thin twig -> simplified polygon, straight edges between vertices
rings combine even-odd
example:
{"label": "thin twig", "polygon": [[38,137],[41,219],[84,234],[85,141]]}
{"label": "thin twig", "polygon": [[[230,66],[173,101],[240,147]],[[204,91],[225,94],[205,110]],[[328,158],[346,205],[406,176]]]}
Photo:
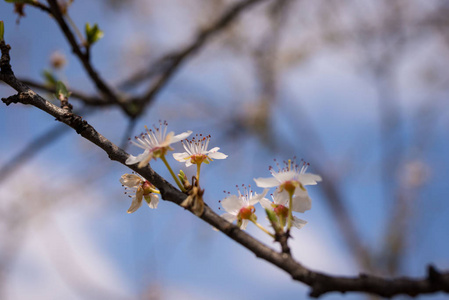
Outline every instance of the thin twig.
{"label": "thin twig", "polygon": [[124,133],[121,144],[121,149],[122,147],[125,151],[126,150],[128,145],[129,145],[128,140],[129,142],[129,137],[131,137],[131,136],[136,124],[136,120],[135,118],[131,118],[128,122],[128,125]]}
{"label": "thin twig", "polygon": [[[70,87],[70,99],[74,98],[80,100],[87,105],[92,106],[108,106],[113,105],[113,103],[105,101],[104,99],[96,96],[85,94],[85,93],[78,90],[74,90]],[[30,79],[18,78],[18,80],[31,87],[37,88],[37,89],[52,93],[56,93],[56,89],[54,87],[50,87],[44,84],[36,82],[36,81]]]}
{"label": "thin twig", "polygon": [[129,115],[135,116],[133,115],[136,114],[131,112],[123,101],[120,101],[119,97],[115,93],[101,77],[91,64],[87,52],[83,52],[76,39],[66,22],[59,6],[56,0],[48,0],[50,7],[52,16],[53,16],[67,39],[72,48],[72,50],[79,59],[89,76],[95,84],[98,90],[104,95],[106,100],[117,104],[122,107],[123,111]]}
{"label": "thin twig", "polygon": [[187,58],[194,54],[211,38],[217,33],[225,28],[233,21],[244,11],[253,5],[267,0],[247,0],[245,1],[241,1],[227,9],[223,15],[207,29],[202,30],[190,44],[182,50],[167,55],[159,61],[155,63],[155,66],[159,66],[168,60],[169,64],[159,78],[154,82],[150,86],[140,99],[137,100],[146,103],[150,102],[157,94],[168,82],[172,78],[176,71],[180,68]]}

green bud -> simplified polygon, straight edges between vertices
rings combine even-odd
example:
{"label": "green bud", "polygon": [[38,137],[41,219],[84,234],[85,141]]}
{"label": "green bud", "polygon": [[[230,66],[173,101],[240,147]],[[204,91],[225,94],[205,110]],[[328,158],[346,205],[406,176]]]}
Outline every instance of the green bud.
{"label": "green bud", "polygon": [[57,82],[56,83],[56,94],[58,95],[62,95],[67,98],[69,98],[70,94],[70,93],[67,89],[64,83],[61,82],[63,81],[59,81]]}
{"label": "green bud", "polygon": [[267,216],[271,224],[272,223],[277,223],[278,221],[278,219],[274,211],[267,209],[265,209]]}
{"label": "green bud", "polygon": [[104,35],[103,31],[101,31],[96,23],[91,27],[89,23],[86,23],[85,27],[86,39],[87,45],[89,46],[93,44],[103,37]]}
{"label": "green bud", "polygon": [[4,1],[10,3],[23,4],[34,4],[35,2],[35,0],[6,0]]}
{"label": "green bud", "polygon": [[56,97],[59,99],[61,99],[61,96],[67,99],[70,95],[70,93],[67,89],[65,85],[60,81],[57,81],[56,86]]}
{"label": "green bud", "polygon": [[0,42],[4,40],[4,22],[2,21],[0,21]]}
{"label": "green bud", "polygon": [[45,78],[46,84],[47,85],[51,87],[55,87],[58,81],[52,72],[48,70],[44,70],[42,73],[43,77]]}
{"label": "green bud", "polygon": [[181,179],[182,180],[187,178],[185,174],[182,169],[178,172],[180,173],[178,175],[179,179]]}
{"label": "green bud", "polygon": [[267,209],[265,209],[266,214],[272,226],[276,233],[281,233],[283,230],[279,223],[279,220],[275,212],[271,210]]}
{"label": "green bud", "polygon": [[183,170],[180,170],[178,175],[177,175],[181,183],[184,187],[185,188],[189,188],[190,186],[190,184],[185,173],[184,174]]}

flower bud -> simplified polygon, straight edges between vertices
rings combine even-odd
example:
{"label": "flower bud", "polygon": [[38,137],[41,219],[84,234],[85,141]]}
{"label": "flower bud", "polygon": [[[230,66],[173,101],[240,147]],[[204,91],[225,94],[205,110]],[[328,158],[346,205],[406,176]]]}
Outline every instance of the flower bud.
{"label": "flower bud", "polygon": [[274,209],[275,214],[280,217],[287,218],[288,216],[288,208],[286,206],[280,205],[273,205],[275,206]]}

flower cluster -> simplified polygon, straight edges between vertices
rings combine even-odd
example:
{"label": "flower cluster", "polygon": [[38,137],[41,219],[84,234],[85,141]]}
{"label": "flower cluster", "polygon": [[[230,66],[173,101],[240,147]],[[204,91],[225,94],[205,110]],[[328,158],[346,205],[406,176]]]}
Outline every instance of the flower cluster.
{"label": "flower cluster", "polygon": [[303,161],[299,164],[296,164],[294,159],[284,162],[285,166],[283,169],[277,163],[278,169],[277,173],[272,166],[269,168],[273,177],[265,178],[260,178],[254,179],[258,187],[267,188],[276,187],[278,192],[281,193],[285,192],[292,197],[292,210],[301,213],[311,209],[311,200],[305,187],[307,185],[315,185],[322,180],[320,176],[315,174],[306,173],[309,164]]}
{"label": "flower cluster", "polygon": [[[265,190],[260,194],[255,193],[250,186],[241,189],[237,188],[237,195],[229,194],[220,202],[226,212],[221,217],[230,222],[236,222],[241,229],[245,229],[250,221],[274,238],[280,234],[288,234],[291,227],[302,228],[307,222],[292,215],[292,211],[303,213],[311,208],[311,200],[306,189],[307,185],[315,185],[322,180],[320,176],[306,172],[309,164],[302,161],[297,165],[295,159],[284,162],[283,168],[277,163],[277,170],[270,166],[271,178],[254,178],[256,185]],[[207,164],[217,159],[225,159],[229,156],[219,152],[219,146],[208,150],[211,136],[198,134],[191,139],[187,139],[193,131],[187,131],[178,135],[167,131],[167,122],[163,121],[149,130],[146,126],[146,131],[130,142],[144,151],[137,156],[130,155],[126,161],[127,166],[137,164],[138,169],[146,167],[153,160],[161,159],[176,182],[181,191],[188,195],[180,205],[189,209],[198,216],[202,215],[205,207],[203,200],[204,189],[200,188],[200,170],[202,163]],[[133,199],[128,214],[136,211],[142,204],[144,198],[151,208],[156,208],[159,202],[158,191],[149,181],[135,174],[124,174],[119,181],[128,189],[132,189],[133,194],[128,196]],[[170,146],[177,142],[181,142],[185,151],[173,154],[173,158],[177,161],[185,163],[186,168],[196,164],[196,174],[190,183],[182,169],[176,177],[166,158],[167,152],[175,150]],[[268,219],[275,232],[272,234],[257,222],[257,217],[255,213],[257,202],[265,209]],[[276,188],[270,200],[264,197],[272,187]]]}
{"label": "flower cluster", "polygon": [[[141,134],[129,142],[145,151],[137,156],[130,155],[125,162],[128,165],[138,164],[137,168],[142,168],[148,165],[152,159],[156,160],[160,157],[181,190],[189,195],[182,205],[187,208],[190,208],[195,214],[200,215],[203,213],[204,207],[202,196],[203,192],[199,185],[200,168],[202,163],[208,164],[215,159],[224,159],[228,156],[218,151],[219,147],[208,149],[211,136],[198,135],[190,140],[184,140],[191,135],[193,131],[187,131],[183,133],[176,135],[172,131],[167,133],[167,121],[159,122],[159,127],[153,126],[153,130],[146,127],[146,133]],[[124,174],[120,180],[123,185],[132,189],[135,195],[130,196],[133,200],[131,206],[128,211],[130,213],[135,211],[141,206],[143,197],[146,200],[151,208],[156,208],[158,201],[157,195],[153,195],[157,191],[151,183],[134,174]],[[173,154],[174,159],[181,162],[185,162],[187,168],[192,165],[197,165],[197,174],[192,183],[189,183],[183,171],[180,169],[180,174],[176,176],[166,159],[167,152],[175,150],[170,145],[181,141],[186,152]]]}
{"label": "flower cluster", "polygon": [[[303,162],[296,164],[294,159],[285,162],[285,167],[281,168],[277,163],[278,171],[275,171],[273,167],[269,168],[273,177],[267,178],[260,178],[254,179],[258,187],[265,188],[264,193],[253,198],[251,190],[243,195],[239,191],[237,196],[227,196],[221,203],[226,212],[222,217],[231,222],[237,219],[237,224],[241,229],[245,229],[249,219],[259,227],[262,227],[256,222],[254,205],[259,202],[264,209],[266,209],[273,227],[282,230],[286,225],[288,230],[293,226],[299,229],[303,227],[307,222],[293,216],[292,211],[300,212],[302,213],[311,209],[311,200],[305,187],[307,185],[315,185],[322,179],[319,175],[307,173],[308,163]],[[272,202],[264,197],[270,187],[276,187],[275,193],[271,196]]]}

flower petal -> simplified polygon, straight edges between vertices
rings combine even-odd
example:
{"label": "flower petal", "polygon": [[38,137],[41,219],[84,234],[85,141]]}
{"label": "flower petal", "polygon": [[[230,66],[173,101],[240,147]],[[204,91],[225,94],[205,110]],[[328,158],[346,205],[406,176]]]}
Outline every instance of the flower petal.
{"label": "flower petal", "polygon": [[184,153],[173,153],[173,158],[178,161],[181,162],[185,162],[188,158],[189,160],[190,156],[187,152],[182,152]]}
{"label": "flower petal", "polygon": [[284,190],[281,192],[279,192],[279,188],[278,190],[277,188],[273,195],[273,200],[275,204],[282,205],[286,207],[290,206],[289,205],[289,196],[288,192]]}
{"label": "flower petal", "polygon": [[264,189],[264,190],[261,195],[260,193],[259,196],[256,192],[255,195],[250,199],[248,199],[248,205],[254,205],[260,201],[262,199],[263,199],[269,190],[268,189]]}
{"label": "flower petal", "polygon": [[149,154],[149,150],[147,148],[145,151],[136,157],[137,156],[130,155],[127,159],[125,163],[125,164],[130,165],[135,164],[141,161]]}
{"label": "flower petal", "polygon": [[133,213],[134,212],[139,208],[140,208],[142,204],[143,194],[143,189],[141,188],[139,188],[136,193],[136,195],[132,197],[133,199],[132,203],[127,212],[129,213]]}
{"label": "flower petal", "polygon": [[155,209],[157,208],[159,202],[159,198],[158,195],[152,193],[151,195],[150,193],[150,200],[151,201],[147,202],[150,208]]}
{"label": "flower petal", "polygon": [[214,153],[219,152],[217,151],[221,148],[217,147],[215,147],[207,151],[205,152],[207,153]]}
{"label": "flower petal", "polygon": [[257,186],[263,188],[268,188],[278,186],[280,185],[280,183],[277,179],[273,177],[268,177],[270,178],[254,178],[254,182],[255,181]]}
{"label": "flower petal", "polygon": [[231,195],[222,200],[221,203],[226,212],[227,212],[236,216],[243,205],[241,200],[238,196],[234,195]]}
{"label": "flower petal", "polygon": [[[229,156],[227,155],[226,155],[220,152],[211,152],[208,154],[208,158],[209,157],[213,159],[225,159]],[[219,149],[218,146],[217,148]]]}
{"label": "flower petal", "polygon": [[143,181],[140,177],[140,176],[133,174],[125,174],[121,176],[120,181],[124,186],[132,188],[133,187],[138,187]]}
{"label": "flower petal", "polygon": [[[164,138],[163,136],[157,138],[158,146],[162,148],[164,147],[168,147],[172,142],[173,144],[172,140],[174,135],[174,132],[172,131],[165,136],[165,138],[163,141],[160,139]],[[156,144],[155,147],[157,146]]]}
{"label": "flower petal", "polygon": [[170,143],[170,144],[175,143],[186,138],[192,134],[192,130],[191,132],[190,130],[185,132],[172,137]]}
{"label": "flower petal", "polygon": [[321,176],[314,174],[310,173],[307,173],[303,174],[299,174],[298,177],[298,181],[301,182],[302,185],[316,185],[318,181],[319,182],[323,180],[322,179]]}
{"label": "flower petal", "polygon": [[307,191],[303,191],[298,194],[294,195],[293,199],[292,200],[292,210],[294,211],[303,213],[304,212],[311,209],[311,200],[309,196],[308,195]]}
{"label": "flower petal", "polygon": [[243,219],[241,224],[240,229],[245,230],[248,224],[249,220],[245,219]]}
{"label": "flower petal", "polygon": [[236,215],[235,215],[228,213],[224,213],[226,214],[222,214],[221,217],[225,219],[227,221],[231,223],[235,221],[237,219]]}
{"label": "flower petal", "polygon": [[277,182],[283,183],[287,181],[294,180],[295,180],[297,175],[299,175],[294,171],[289,171],[285,172],[273,173],[273,176],[279,181]]}
{"label": "flower petal", "polygon": [[259,201],[259,202],[264,209],[273,210],[272,203],[274,202],[272,202],[265,198],[264,198]]}
{"label": "flower petal", "polygon": [[153,157],[153,153],[151,152],[149,152],[146,157],[145,157],[139,162],[138,167],[138,168],[142,168],[148,165],[148,164]]}
{"label": "flower petal", "polygon": [[292,225],[297,228],[300,229],[306,225],[307,223],[307,221],[297,218],[293,216]]}

